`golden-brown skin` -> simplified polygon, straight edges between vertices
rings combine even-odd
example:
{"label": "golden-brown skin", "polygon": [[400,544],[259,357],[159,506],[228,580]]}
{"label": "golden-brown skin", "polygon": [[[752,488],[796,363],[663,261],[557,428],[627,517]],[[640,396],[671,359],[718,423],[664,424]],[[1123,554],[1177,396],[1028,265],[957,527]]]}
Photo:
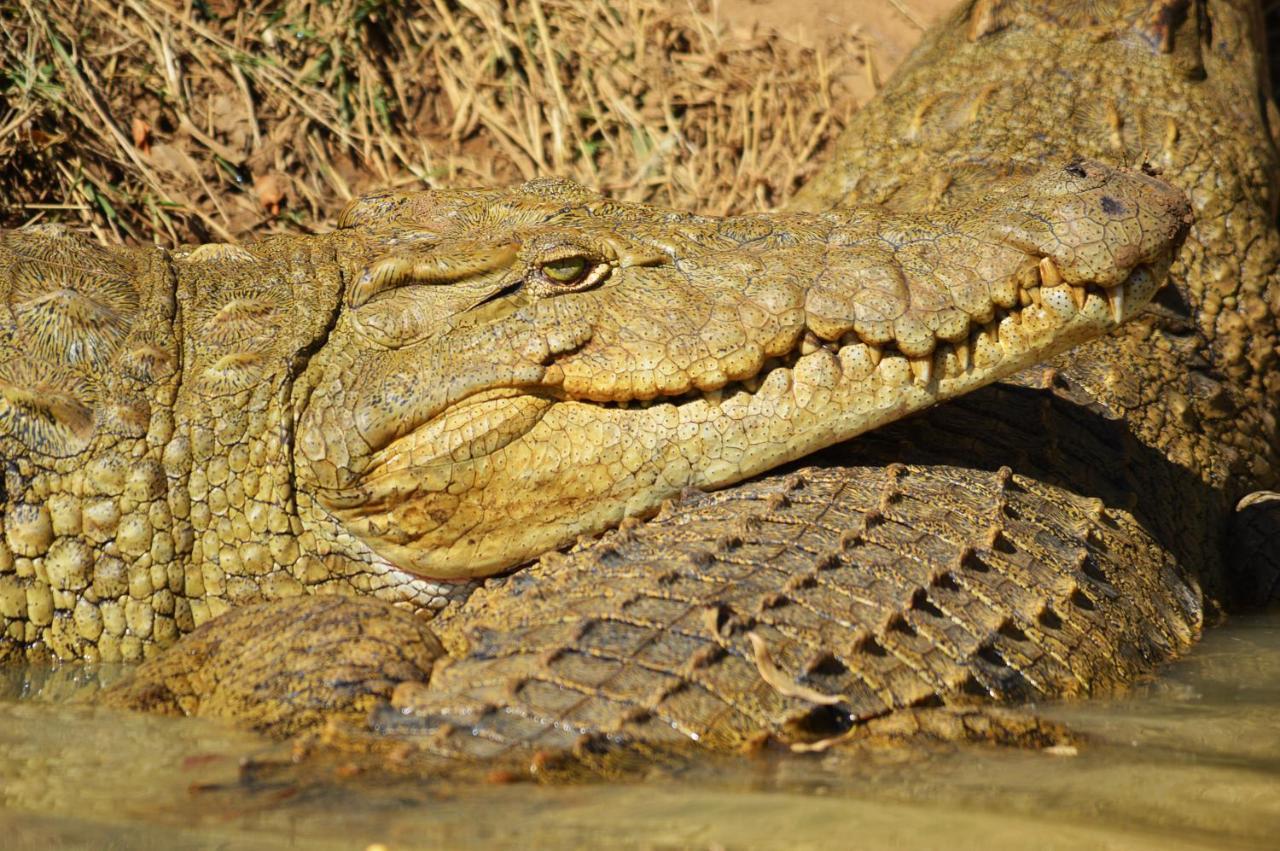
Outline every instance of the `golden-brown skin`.
{"label": "golden-brown skin", "polygon": [[565,181],[535,181],[514,191],[414,193],[370,198],[347,210],[335,235],[267,240],[249,248],[209,245],[170,255],[158,249],[106,251],[57,229],[39,228],[0,236],[0,454],[7,460],[0,569],[0,656],[135,660],[232,606],[311,593],[367,593],[423,611],[440,606],[460,579],[490,574],[647,509],[687,487],[722,486],[992,381],[1115,326],[1151,296],[1188,224],[1186,200],[1156,179],[1067,158],[1037,175],[1006,182],[961,211],[913,216],[873,210],[714,219],[613,202]]}
{"label": "golden-brown skin", "polygon": [[[1192,196],[1199,217],[1174,272],[1177,286],[1123,330],[1008,385],[994,385],[825,453],[822,467],[761,478],[725,492],[683,500],[648,523],[635,524],[485,589],[435,628],[451,654],[426,685],[407,683],[374,718],[374,728],[434,756],[517,760],[536,775],[545,752],[568,750],[585,761],[610,742],[738,748],[772,737],[800,749],[822,748],[898,718],[960,711],[981,699],[1024,700],[1106,692],[1187,649],[1224,593],[1226,528],[1238,498],[1274,484],[1277,283],[1276,154],[1271,142],[1255,5],[1229,2],[997,3],[967,3],[924,44],[879,100],[858,113],[833,165],[807,196],[817,210],[853,195],[912,212],[954,209],[992,184],[1079,148],[1115,162],[1140,164],[1146,154]],[[1274,497],[1263,493],[1241,502],[1239,548],[1259,561],[1235,566],[1240,585],[1274,593]]]}
{"label": "golden-brown skin", "polygon": [[[1065,162],[1030,179],[996,186],[965,210],[905,217],[875,209],[711,219],[619,204],[558,181],[537,182],[516,193],[437,193],[373,198],[347,213],[345,221],[418,229],[428,236],[397,250],[348,292],[346,309],[303,377],[309,395],[298,421],[296,460],[299,487],[372,550],[403,569],[434,579],[489,575],[656,506],[687,487],[719,488],[969,390],[1100,332],[1137,310],[1120,299],[1144,300],[1162,277],[1164,260],[1184,225],[1182,202],[1154,179]],[[582,283],[556,283],[541,269],[566,256],[583,265]]]}
{"label": "golden-brown skin", "polygon": [[[1257,4],[1225,2],[983,2],[965,3],[926,40],[881,96],[856,115],[829,170],[818,176],[806,197],[810,208],[868,200],[911,211],[948,209],[1000,179],[1076,149],[1122,164],[1151,160],[1192,197],[1198,217],[1172,275],[1177,286],[1116,334],[1084,345],[1054,362],[823,453],[821,466],[758,479],[722,493],[696,497],[483,591],[436,630],[452,653],[427,685],[406,684],[374,718],[374,728],[438,757],[517,760],[536,777],[540,752],[569,750],[589,765],[583,744],[693,742],[718,750],[753,747],[764,735],[799,750],[829,747],[896,719],[956,711],[989,699],[1023,701],[1107,692],[1188,649],[1231,580],[1240,594],[1275,595],[1277,548],[1275,483],[1280,238],[1275,223],[1279,164],[1272,138]],[[954,736],[1001,739],[994,718],[986,731],[962,724]],[[1239,504],[1238,534],[1227,532]]]}
{"label": "golden-brown skin", "polygon": [[[858,115],[833,167],[808,196],[817,209],[853,194],[905,210],[946,210],[997,181],[1075,149],[1132,165],[1151,155],[1169,179],[1188,189],[1200,215],[1175,272],[1179,290],[1120,334],[1010,386],[988,388],[830,453],[826,467],[758,480],[724,493],[687,499],[647,524],[634,525],[488,588],[437,630],[452,654],[426,686],[406,684],[375,717],[377,727],[434,754],[472,758],[520,755],[536,770],[542,748],[584,751],[611,741],[681,742],[733,749],[771,735],[800,748],[821,747],[879,723],[985,698],[1024,699],[1094,693],[1123,683],[1189,647],[1221,589],[1224,527],[1237,496],[1273,484],[1276,282],[1275,157],[1266,110],[1255,5],[1229,2],[997,3],[969,3],[933,34],[881,99]],[[1240,502],[1246,530],[1274,529],[1272,497]],[[1273,589],[1274,573],[1262,572],[1256,584]]]}
{"label": "golden-brown skin", "polygon": [[1161,309],[1112,338],[1095,341],[1054,363],[1064,377],[1179,465],[1235,498],[1278,481],[1280,393],[1277,346],[1280,341],[1280,237],[1275,228],[1280,172],[1273,138],[1279,116],[1269,96],[1259,4],[1251,1],[1125,0],[1104,3],[985,0],[958,8],[951,22],[932,31],[880,98],[857,113],[832,162],[796,199],[802,210],[873,202],[904,210],[945,209],[982,193],[993,175],[1032,170],[1070,150],[1118,164],[1147,160],[1191,196],[1197,221],[1170,275],[1175,286],[1160,298]]}

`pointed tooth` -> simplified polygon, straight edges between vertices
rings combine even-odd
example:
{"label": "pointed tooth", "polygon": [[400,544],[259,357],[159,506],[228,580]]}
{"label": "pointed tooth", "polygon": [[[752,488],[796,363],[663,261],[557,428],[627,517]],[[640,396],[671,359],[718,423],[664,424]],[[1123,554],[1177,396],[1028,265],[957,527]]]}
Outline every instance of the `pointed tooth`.
{"label": "pointed tooth", "polygon": [[869,352],[869,356],[873,366],[878,366],[881,361],[883,355],[883,351],[880,347],[873,344],[867,344]]}
{"label": "pointed tooth", "polygon": [[1070,287],[1071,295],[1077,307],[1077,311],[1082,311],[1085,307],[1088,295],[1086,288],[1082,286],[1072,285]]}
{"label": "pointed tooth", "polygon": [[964,372],[969,370],[971,362],[971,349],[969,340],[967,338],[963,340],[952,343],[961,371]]}
{"label": "pointed tooth", "polygon": [[1029,290],[1020,286],[1018,294],[1019,304],[1023,307],[1029,306],[1034,301]]}
{"label": "pointed tooth", "polygon": [[1125,294],[1122,286],[1118,286],[1105,290],[1106,296],[1111,310],[1113,321],[1119,325],[1123,320],[1125,303]]}
{"label": "pointed tooth", "polygon": [[806,331],[802,340],[800,347],[800,355],[807,355],[812,353],[822,346],[822,341],[811,331]]}
{"label": "pointed tooth", "polygon": [[719,406],[723,400],[724,396],[724,388],[704,393],[704,397],[709,404],[715,406]]}
{"label": "pointed tooth", "polygon": [[933,371],[933,359],[932,355],[926,355],[924,356],[908,358],[909,365],[912,373],[917,383],[926,386],[930,383]]}
{"label": "pointed tooth", "polygon": [[759,374],[758,374],[750,378],[742,379],[740,383],[747,391],[753,393],[757,392],[760,388],[762,380]]}
{"label": "pointed tooth", "polygon": [[1063,282],[1062,276],[1055,263],[1050,257],[1046,256],[1041,259],[1039,265],[1040,278],[1044,286],[1060,286]]}

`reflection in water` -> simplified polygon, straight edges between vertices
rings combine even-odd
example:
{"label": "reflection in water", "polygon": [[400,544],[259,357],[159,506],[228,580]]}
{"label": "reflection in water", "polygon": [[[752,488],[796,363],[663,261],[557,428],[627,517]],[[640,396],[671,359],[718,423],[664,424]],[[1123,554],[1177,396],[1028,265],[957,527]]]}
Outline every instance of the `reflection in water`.
{"label": "reflection in water", "polygon": [[735,761],[691,776],[648,783],[551,787],[525,785],[435,788],[358,776],[306,791],[267,779],[248,789],[237,783],[241,758],[284,759],[288,749],[211,722],[119,714],[74,701],[87,684],[114,674],[66,667],[58,672],[0,672],[0,737],[0,845],[6,848],[363,848],[379,842],[390,849],[420,847],[840,848],[871,846],[973,848],[1028,847],[1275,848],[1280,824],[1280,615],[1238,621],[1210,632],[1191,656],[1121,699],[1040,708],[1089,737],[1075,758],[980,747],[925,754],[902,748],[861,756]]}

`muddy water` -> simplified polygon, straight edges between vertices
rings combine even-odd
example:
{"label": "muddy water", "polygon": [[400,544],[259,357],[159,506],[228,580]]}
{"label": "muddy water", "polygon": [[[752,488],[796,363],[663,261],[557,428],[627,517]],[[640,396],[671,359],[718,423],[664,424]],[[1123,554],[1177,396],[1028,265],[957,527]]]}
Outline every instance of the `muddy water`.
{"label": "muddy water", "polygon": [[89,682],[112,676],[110,671],[11,672],[0,683],[0,847],[8,849],[67,847],[172,849],[434,847],[813,848],[885,847],[906,848],[1280,848],[1280,615],[1243,619],[1211,631],[1193,654],[1121,699],[1041,708],[1089,737],[1074,757],[974,747],[928,754],[896,749],[852,762],[841,757],[739,761],[680,777],[645,783],[547,788],[524,785],[442,789],[359,776],[306,789],[284,782],[239,783],[239,760],[280,757],[280,748],[252,735],[196,720],[158,719],[104,711],[71,700]]}

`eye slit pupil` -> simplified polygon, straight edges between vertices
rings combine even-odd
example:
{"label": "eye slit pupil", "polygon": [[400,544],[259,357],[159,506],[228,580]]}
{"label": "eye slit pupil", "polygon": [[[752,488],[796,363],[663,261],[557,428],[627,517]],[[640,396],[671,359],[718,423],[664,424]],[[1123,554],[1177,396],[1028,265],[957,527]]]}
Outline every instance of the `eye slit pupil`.
{"label": "eye slit pupil", "polygon": [[543,272],[550,281],[562,284],[571,284],[576,283],[584,277],[589,269],[585,257],[578,257],[571,257],[549,262],[542,267]]}

